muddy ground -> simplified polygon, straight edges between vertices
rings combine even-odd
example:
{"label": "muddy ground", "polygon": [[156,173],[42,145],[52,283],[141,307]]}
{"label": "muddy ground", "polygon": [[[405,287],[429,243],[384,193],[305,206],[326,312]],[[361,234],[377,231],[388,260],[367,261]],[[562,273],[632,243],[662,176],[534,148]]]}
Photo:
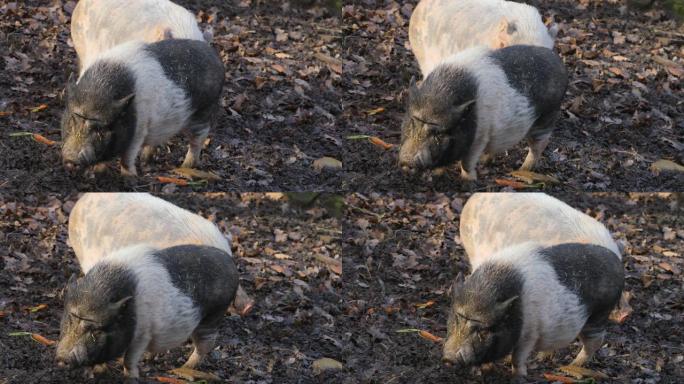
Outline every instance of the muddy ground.
{"label": "muddy ground", "polygon": [[[347,197],[348,214],[344,225],[343,244],[344,285],[346,311],[338,326],[350,335],[346,353],[346,365],[353,375],[347,382],[354,383],[510,383],[510,365],[498,362],[489,372],[450,369],[441,364],[441,345],[420,337],[415,333],[397,333],[398,330],[413,328],[425,330],[445,338],[448,302],[446,293],[458,272],[468,273],[467,260],[458,237],[459,214],[467,198],[457,194],[415,194],[411,196],[399,194],[354,194]],[[609,326],[605,344],[588,368],[608,375],[610,383],[681,383],[684,377],[684,318],[682,272],[684,268],[682,211],[671,210],[671,199],[649,196],[566,194],[556,196],[606,224],[615,238],[625,246],[626,290],[633,294],[630,304],[634,311],[623,324]],[[545,383],[542,375],[570,362],[580,348],[578,342],[557,352],[551,361],[531,361],[528,367],[530,382]]]}
{"label": "muddy ground", "polygon": [[[217,347],[201,367],[203,371],[214,373],[226,381],[240,383],[309,383],[318,380],[341,381],[344,372],[335,371],[316,376],[312,373],[312,362],[324,356],[341,360],[345,335],[337,325],[343,302],[340,289],[340,267],[322,262],[318,259],[328,257],[340,260],[340,242],[341,228],[338,220],[328,216],[325,210],[315,204],[307,209],[292,208],[291,204],[255,195],[216,194],[211,195],[176,194],[163,198],[212,220],[225,232],[229,230],[235,240],[232,245],[243,287],[257,301],[253,310],[245,317],[234,315],[224,318]],[[61,292],[69,276],[79,271],[73,252],[66,243],[68,213],[76,199],[76,195],[60,196],[42,194],[25,196],[22,200],[0,195],[0,349],[0,383],[29,383],[122,382],[122,366],[111,362],[109,372],[95,380],[83,381],[80,370],[66,371],[57,369],[54,363],[54,347],[46,347],[25,336],[9,336],[8,333],[21,331],[38,333],[52,340],[58,339],[62,307]],[[149,378],[160,375],[169,376],[166,371],[180,366],[191,353],[190,344],[144,360],[141,366],[141,376]],[[27,310],[45,303],[48,308],[33,312]]]}
{"label": "muddy ground", "polygon": [[[214,191],[338,190],[340,176],[331,171],[317,172],[312,166],[313,161],[324,156],[340,159],[344,133],[336,128],[335,121],[341,111],[339,84],[342,65],[338,58],[340,29],[339,16],[325,7],[303,7],[299,1],[281,2],[250,0],[220,1],[216,0],[188,1],[176,1],[197,15],[202,29],[213,28],[213,45],[218,50],[226,68],[226,79],[218,122],[203,150],[201,169],[216,173],[222,179],[200,189]],[[151,167],[130,183],[119,176],[118,161],[112,161],[104,173],[95,177],[89,172],[70,175],[62,168],[58,145],[47,146],[25,137],[8,138],[10,132],[39,133],[52,140],[60,140],[60,122],[63,106],[60,96],[69,74],[77,69],[77,57],[69,39],[70,15],[76,1],[55,0],[47,1],[3,1],[0,7],[0,141],[0,178],[4,188],[21,188],[27,191],[45,192],[143,190],[159,191],[161,187],[155,176],[172,176],[171,170],[179,166],[187,149],[187,138],[180,136],[158,150]],[[44,104],[46,109],[35,112],[30,111]]]}
{"label": "muddy ground", "polygon": [[[555,21],[561,24],[556,46],[569,71],[570,83],[563,105],[562,116],[537,172],[558,178],[562,184],[545,187],[550,190],[613,191],[683,190],[684,180],[681,173],[664,172],[657,175],[649,168],[656,161],[663,158],[681,164],[684,159],[684,101],[682,89],[684,54],[684,32],[660,7],[650,11],[620,13],[624,0],[534,0],[527,2],[537,6],[544,17],[555,15]],[[408,42],[408,22],[416,1],[351,0],[343,6],[343,45],[344,70],[342,85],[344,92],[342,121],[347,135],[375,135],[392,144],[399,144],[407,88],[412,76],[422,79]],[[409,177],[402,174],[396,165],[397,149],[385,150],[358,139],[344,148],[345,169],[350,173],[344,187],[352,191],[441,191],[500,190],[494,179],[513,179],[507,174],[522,165],[527,149],[524,143],[496,157],[491,166],[478,165],[479,180],[470,186],[460,182],[457,165],[441,176],[420,175]]]}

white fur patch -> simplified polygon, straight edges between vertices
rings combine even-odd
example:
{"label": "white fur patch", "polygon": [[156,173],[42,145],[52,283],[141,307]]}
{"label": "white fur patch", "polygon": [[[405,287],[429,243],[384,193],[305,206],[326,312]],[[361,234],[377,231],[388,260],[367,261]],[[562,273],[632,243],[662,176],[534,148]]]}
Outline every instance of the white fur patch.
{"label": "white fur patch", "polygon": [[139,345],[140,340],[150,340],[145,349],[154,353],[162,352],[180,345],[187,341],[201,320],[199,309],[195,307],[190,297],[182,293],[178,288],[173,285],[167,270],[157,262],[152,254],[156,248],[145,245],[139,245],[120,250],[110,255],[104,262],[111,265],[123,265],[130,269],[135,275],[138,281],[135,298],[136,314],[136,327],[131,345]]}
{"label": "white fur patch", "polygon": [[557,199],[543,193],[476,193],[469,198],[464,207],[460,219],[460,237],[473,268],[489,258],[491,254],[516,244],[533,241],[546,247],[566,243],[592,244],[602,246],[610,250],[620,259],[621,253],[610,233],[603,224]]}
{"label": "white fur patch", "polygon": [[520,273],[523,278],[523,291],[521,296],[523,312],[523,324],[519,343],[533,346],[533,350],[544,351],[554,350],[566,346],[576,338],[586,322],[588,315],[578,296],[561,284],[553,267],[538,253],[542,246],[538,243],[530,242],[512,246],[495,253],[477,267],[490,263],[509,265]]}
{"label": "white fur patch", "polygon": [[136,85],[134,102],[136,109],[137,124],[132,143],[141,142],[145,145],[156,146],[164,143],[184,129],[191,114],[190,101],[185,91],[166,76],[159,62],[144,49],[146,43],[136,41],[122,44],[100,55],[97,60],[121,63],[134,73]]}
{"label": "white fur patch", "polygon": [[464,69],[475,77],[478,84],[477,111],[477,130],[468,157],[475,156],[479,157],[480,153],[474,154],[483,148],[486,153],[493,154],[512,147],[525,138],[536,118],[534,109],[530,104],[529,100],[510,85],[504,71],[487,56],[490,50],[482,46],[477,46],[463,51],[447,58],[442,64]]}
{"label": "white fur patch", "polygon": [[138,40],[152,43],[163,39],[168,32],[175,39],[185,39],[204,40],[203,34],[200,30],[193,14],[182,7],[168,0],[138,0],[134,1],[126,0],[80,0],[74,9],[71,26],[71,36],[80,61],[80,75],[96,60],[99,55],[120,44],[130,41]]}
{"label": "white fur patch", "polygon": [[230,235],[225,235],[210,221],[200,216],[147,193],[86,193],[77,202],[69,215],[69,243],[74,250],[82,269],[85,274],[99,261],[117,250],[136,245],[144,244],[161,249],[184,244],[204,245],[216,247],[232,255],[230,245]]}

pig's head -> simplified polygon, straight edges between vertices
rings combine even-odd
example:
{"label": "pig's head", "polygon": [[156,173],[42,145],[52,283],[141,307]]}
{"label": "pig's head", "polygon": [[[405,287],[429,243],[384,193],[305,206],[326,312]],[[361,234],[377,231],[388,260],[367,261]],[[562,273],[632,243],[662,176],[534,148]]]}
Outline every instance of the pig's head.
{"label": "pig's head", "polygon": [[448,165],[459,160],[466,154],[474,139],[477,121],[476,114],[477,83],[473,76],[463,69],[447,64],[443,64],[434,69],[418,87],[412,82],[409,92],[407,112],[403,122],[399,162],[400,166],[406,170],[429,169]]}
{"label": "pig's head", "polygon": [[63,145],[62,152],[64,164],[71,165],[85,166],[109,160],[123,152],[128,146],[132,138],[135,127],[134,86],[135,88],[134,76],[121,64],[115,64],[99,61],[89,68],[77,82],[70,77],[66,91],[66,106],[61,125]]}
{"label": "pig's head", "polygon": [[462,367],[482,364],[500,359],[511,353],[520,335],[522,323],[521,299],[522,281],[519,275],[509,266],[487,264],[480,267],[464,282],[461,274],[453,286],[451,307],[448,319],[447,339],[443,348],[443,361]]}
{"label": "pig's head", "polygon": [[84,277],[77,280],[72,276],[65,291],[65,305],[61,325],[61,332],[56,354],[57,361],[70,367],[89,366],[110,361],[124,354],[132,339],[135,327],[135,278],[130,272],[121,267],[98,264]]}

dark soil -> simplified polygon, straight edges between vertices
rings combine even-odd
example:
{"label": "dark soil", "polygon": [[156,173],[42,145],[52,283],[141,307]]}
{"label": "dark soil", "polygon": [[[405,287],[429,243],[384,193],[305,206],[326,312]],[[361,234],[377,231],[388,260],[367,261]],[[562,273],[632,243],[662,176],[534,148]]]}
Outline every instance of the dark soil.
{"label": "dark soil", "polygon": [[[224,318],[216,348],[200,368],[230,382],[243,383],[308,383],[316,381],[310,365],[322,356],[341,360],[344,337],[337,325],[341,309],[340,277],[315,257],[324,256],[339,259],[341,227],[337,219],[327,217],[323,208],[295,209],[282,201],[273,201],[261,194],[175,194],[162,197],[212,220],[225,232],[230,231],[234,237],[233,247],[243,287],[255,300],[255,306],[246,317],[228,316]],[[25,336],[9,336],[8,333],[22,331],[38,333],[52,340],[58,340],[62,306],[61,292],[70,274],[80,272],[75,256],[67,243],[67,216],[77,196],[31,195],[19,200],[0,196],[0,383],[82,383],[82,370],[60,370],[54,363],[54,347],[46,347]],[[155,375],[171,376],[166,372],[183,364],[192,351],[189,345],[143,360],[140,375],[152,382]],[[87,382],[122,383],[122,366],[111,362],[109,372]],[[319,376],[320,380],[338,380],[344,374],[339,371],[328,371]],[[27,309],[46,303],[46,309],[32,313]],[[275,240],[277,231],[282,231],[288,238]]]}
{"label": "dark soil", "polygon": [[[346,313],[338,326],[351,335],[347,347],[346,366],[355,374],[348,382],[377,383],[510,383],[510,364],[496,363],[489,371],[448,369],[441,362],[441,345],[420,337],[415,333],[396,333],[400,329],[415,328],[425,330],[445,338],[449,300],[446,293],[458,272],[468,273],[468,263],[458,236],[459,215],[467,196],[455,194],[374,194],[368,195],[354,194],[347,197],[348,212],[343,235],[343,270]],[[633,294],[630,304],[634,312],[622,325],[613,324],[609,327],[605,344],[587,368],[605,373],[612,379],[600,382],[629,383],[681,383],[684,378],[684,348],[682,344],[684,333],[682,270],[684,266],[682,212],[670,208],[671,199],[666,197],[613,194],[566,194],[556,196],[606,224],[614,237],[625,245],[626,290]],[[580,350],[578,342],[560,351],[549,361],[529,361],[530,382],[544,383],[543,375],[569,363]],[[416,306],[430,301],[436,303],[423,309]]]}
{"label": "dark soil", "polygon": [[[681,164],[684,160],[684,108],[682,86],[684,55],[682,49],[683,33],[661,8],[645,11],[621,13],[622,1],[590,0],[527,1],[538,7],[545,17],[555,14],[555,21],[562,24],[556,46],[568,69],[570,84],[564,100],[562,116],[537,172],[557,177],[562,184],[546,186],[549,190],[638,191],[682,190],[684,185],[682,173],[664,172],[657,175],[649,168],[658,159],[667,159]],[[408,38],[408,22],[416,1],[352,0],[343,7],[343,55],[345,63],[342,85],[344,92],[342,121],[347,125],[346,134],[377,135],[392,144],[399,144],[406,93],[411,77],[422,78],[410,48]],[[492,165],[478,165],[479,180],[469,186],[460,180],[457,164],[442,176],[430,176],[428,172],[410,177],[402,174],[396,164],[397,149],[385,150],[357,140],[345,147],[344,159],[349,178],[345,180],[345,189],[353,191],[446,191],[499,190],[495,179],[512,178],[507,174],[520,166],[527,152],[524,142],[495,158]],[[655,61],[663,58],[678,62],[671,68]]]}
{"label": "dark soil", "polygon": [[[294,2],[205,0],[201,1],[175,1],[201,17],[200,29],[213,28],[213,45],[220,54],[227,69],[219,119],[202,153],[200,169],[217,173],[223,179],[202,189],[215,191],[338,190],[341,177],[331,171],[317,172],[312,166],[313,161],[324,156],[341,159],[342,133],[335,127],[335,120],[341,111],[338,89],[342,63],[338,60],[340,28],[339,18],[323,7],[305,8]],[[0,111],[12,113],[0,118],[0,180],[5,188],[21,188],[27,191],[43,192],[145,190],[159,191],[161,187],[155,176],[169,176],[173,168],[179,167],[187,150],[187,138],[180,136],[158,150],[149,170],[138,169],[141,176],[129,183],[120,176],[118,161],[109,162],[103,174],[95,175],[91,172],[68,174],[62,166],[58,145],[48,146],[33,141],[28,137],[9,138],[8,133],[25,131],[41,134],[53,140],[60,140],[60,122],[63,106],[60,96],[69,73],[77,71],[77,57],[69,39],[70,17],[75,1],[30,1],[4,2],[0,6]],[[29,110],[45,103],[48,109],[33,113]]]}

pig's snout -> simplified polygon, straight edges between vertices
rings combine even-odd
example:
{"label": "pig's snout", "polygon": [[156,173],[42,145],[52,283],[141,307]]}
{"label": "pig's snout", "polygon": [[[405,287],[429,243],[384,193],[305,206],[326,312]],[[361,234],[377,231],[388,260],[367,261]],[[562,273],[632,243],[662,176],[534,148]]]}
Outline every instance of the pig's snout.
{"label": "pig's snout", "polygon": [[61,368],[72,368],[84,365],[86,358],[86,353],[85,348],[81,347],[75,347],[70,350],[61,349],[58,347],[56,358],[57,366]]}
{"label": "pig's snout", "polygon": [[63,164],[66,169],[70,171],[76,170],[82,166],[90,164],[93,162],[93,152],[91,148],[87,147],[80,149],[70,149],[63,146],[62,152]]}
{"label": "pig's snout", "polygon": [[449,351],[450,352],[445,352],[442,358],[442,362],[446,364],[448,366],[453,366],[460,367],[465,365],[465,362],[462,355],[461,351],[460,350],[455,352]]}

